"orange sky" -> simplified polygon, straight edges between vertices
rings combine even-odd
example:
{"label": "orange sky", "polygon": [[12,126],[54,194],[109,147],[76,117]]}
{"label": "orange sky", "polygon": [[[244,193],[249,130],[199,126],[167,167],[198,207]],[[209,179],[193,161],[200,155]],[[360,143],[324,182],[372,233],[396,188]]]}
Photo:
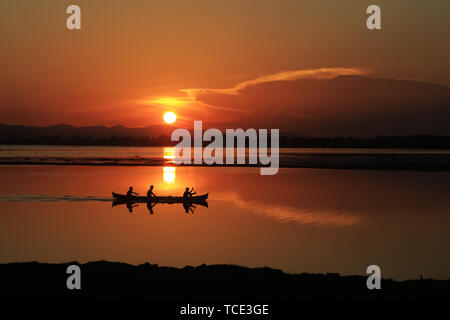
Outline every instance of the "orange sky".
{"label": "orange sky", "polygon": [[[291,0],[269,1],[231,0],[224,2],[198,0],[152,1],[129,0],[125,1],[102,0],[50,1],[3,0],[0,4],[1,69],[0,84],[0,123],[38,125],[65,123],[76,125],[110,125],[143,126],[161,123],[164,110],[176,110],[181,125],[195,119],[212,121],[232,119],[250,110],[252,105],[238,110],[225,106],[212,106],[198,102],[183,89],[199,88],[231,89],[251,83],[279,77],[287,74],[297,79],[303,71],[325,68],[344,68],[390,78],[412,78],[450,86],[450,43],[444,40],[450,38],[450,29],[445,12],[450,12],[450,1],[399,0],[395,1],[311,1]],[[365,8],[374,2],[382,7],[382,31],[370,31],[365,28]],[[65,9],[70,4],[79,4],[82,10],[82,31],[68,31],[65,26]]]}

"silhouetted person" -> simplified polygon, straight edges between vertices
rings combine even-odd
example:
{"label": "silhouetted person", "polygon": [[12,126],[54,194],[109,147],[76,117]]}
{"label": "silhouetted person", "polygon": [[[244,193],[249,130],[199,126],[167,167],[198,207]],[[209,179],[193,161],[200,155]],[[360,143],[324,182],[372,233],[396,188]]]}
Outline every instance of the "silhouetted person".
{"label": "silhouetted person", "polygon": [[152,184],[147,192],[147,197],[149,198],[154,197],[158,197],[154,194],[153,190],[154,186]]}
{"label": "silhouetted person", "polygon": [[191,197],[197,193],[194,191],[192,190],[194,190],[193,186],[191,190],[190,191],[188,187],[186,187],[184,194],[183,192],[183,197],[186,198]]}
{"label": "silhouetted person", "polygon": [[133,193],[133,188],[134,187],[130,186],[128,191],[126,195],[127,195],[127,197],[131,198],[133,195],[138,196],[138,193],[134,192]]}

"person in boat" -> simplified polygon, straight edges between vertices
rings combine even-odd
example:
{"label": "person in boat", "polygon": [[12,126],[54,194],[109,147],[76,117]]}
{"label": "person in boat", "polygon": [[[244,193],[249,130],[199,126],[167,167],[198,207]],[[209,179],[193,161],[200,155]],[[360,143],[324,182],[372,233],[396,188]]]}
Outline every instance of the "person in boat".
{"label": "person in boat", "polygon": [[147,192],[147,197],[150,198],[154,197],[154,198],[158,197],[154,194],[153,190],[154,186],[152,184]]}
{"label": "person in boat", "polygon": [[134,187],[130,186],[128,191],[126,195],[127,195],[127,197],[131,198],[133,196],[138,196],[138,193],[134,192],[133,193],[133,188]]}
{"label": "person in boat", "polygon": [[193,186],[191,190],[190,191],[188,187],[186,187],[184,194],[183,192],[183,197],[186,198],[192,197],[192,196],[196,194],[196,191],[195,193]]}

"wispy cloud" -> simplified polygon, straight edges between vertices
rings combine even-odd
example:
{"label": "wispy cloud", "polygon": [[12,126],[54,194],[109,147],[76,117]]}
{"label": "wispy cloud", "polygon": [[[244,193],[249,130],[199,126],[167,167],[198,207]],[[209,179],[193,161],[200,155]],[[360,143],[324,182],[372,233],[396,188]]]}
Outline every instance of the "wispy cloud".
{"label": "wispy cloud", "polygon": [[138,104],[151,106],[160,109],[164,109],[171,108],[175,110],[187,110],[195,108],[196,110],[209,109],[213,109],[243,113],[247,113],[247,111],[233,108],[217,106],[209,105],[200,101],[196,101],[195,96],[188,95],[187,97],[163,97],[157,96],[139,100],[134,100],[131,102]]}
{"label": "wispy cloud", "polygon": [[195,97],[202,94],[210,94],[215,93],[236,95],[241,90],[247,87],[263,83],[282,81],[292,81],[302,79],[329,79],[334,78],[340,75],[365,75],[369,73],[368,70],[359,68],[321,68],[317,69],[305,69],[284,71],[259,77],[249,80],[241,82],[232,88],[218,89],[192,88],[179,90],[191,97]]}
{"label": "wispy cloud", "polygon": [[[292,81],[300,79],[329,79],[334,78],[340,75],[365,75],[369,71],[359,68],[321,68],[317,69],[312,69],[290,70],[266,75],[237,83],[234,87],[221,89],[207,88],[180,89],[178,93],[173,96],[153,96],[138,100],[131,101],[134,103],[150,106],[159,110],[170,108],[176,111],[186,111],[195,110],[199,112],[213,109],[227,111],[235,113],[248,113],[252,111],[246,108],[236,108],[229,106],[213,104],[207,103],[198,97],[202,95],[218,94],[227,95],[239,95],[240,91],[250,86],[255,86],[260,84],[281,81]],[[186,95],[180,97],[180,92]]]}

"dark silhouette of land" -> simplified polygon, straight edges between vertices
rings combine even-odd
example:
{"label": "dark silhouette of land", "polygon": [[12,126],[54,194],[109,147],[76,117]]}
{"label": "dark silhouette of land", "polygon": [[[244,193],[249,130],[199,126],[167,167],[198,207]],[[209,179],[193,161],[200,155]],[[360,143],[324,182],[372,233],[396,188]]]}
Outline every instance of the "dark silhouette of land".
{"label": "dark silhouette of land", "polygon": [[[306,148],[300,152],[281,151],[279,167],[304,168],[352,169],[396,170],[450,171],[450,152],[435,152],[431,150],[450,150],[450,136],[421,135],[409,136],[381,136],[369,138],[345,137],[308,137],[286,134],[280,136],[280,148]],[[153,126],[142,128],[127,128],[122,126],[108,127],[103,126],[91,127],[76,127],[65,125],[42,127],[13,126],[0,124],[0,144],[27,145],[63,145],[86,146],[173,146],[177,143],[170,141],[170,135],[154,135],[161,132],[159,126]],[[11,154],[2,156],[2,151],[0,147],[0,165],[91,165],[114,166],[157,166],[172,165],[171,160],[160,157],[141,157],[138,153],[132,157],[110,157],[106,156],[92,157],[75,157],[45,155],[23,156]],[[365,152],[339,152],[344,148],[354,148],[368,150]],[[393,149],[420,149],[426,151],[399,153]],[[333,148],[337,151],[320,150],[320,148]],[[236,164],[233,166],[250,166],[247,160],[245,165]],[[378,151],[374,152],[370,149],[386,149],[382,152]],[[174,127],[168,127],[163,129],[170,132]],[[205,147],[210,142],[204,142]],[[258,164],[253,166],[262,166]]]}
{"label": "dark silhouette of land", "polygon": [[[281,168],[314,168],[337,169],[390,170],[431,171],[450,171],[450,153],[407,153],[403,154],[397,153],[343,153],[335,152],[331,153],[323,152],[316,152],[312,149],[311,153],[281,154],[279,164]],[[76,165],[99,166],[158,166],[173,165],[170,159],[150,157],[88,157],[29,156],[6,156],[2,157],[0,151],[0,165]],[[230,167],[258,167],[265,166],[260,164],[250,165],[246,160],[246,164],[222,165]],[[184,164],[181,166],[205,166],[205,164]],[[221,166],[214,164],[213,166]]]}
{"label": "dark silhouette of land", "polygon": [[[87,143],[90,139],[94,141],[98,139],[106,138],[114,142],[114,138],[118,139],[117,143],[122,142],[119,140],[128,137],[143,137],[156,138],[160,136],[170,136],[174,128],[171,126],[156,125],[139,128],[131,128],[123,126],[113,126],[109,127],[103,126],[91,126],[79,127],[66,124],[61,124],[41,127],[37,126],[14,125],[0,124],[0,135],[2,140],[32,141],[38,139],[47,140],[51,143],[60,143],[57,141],[71,142],[75,143],[85,140]],[[103,141],[100,139],[99,143]]]}
{"label": "dark silhouette of land", "polygon": [[195,267],[189,266],[182,268],[162,267],[148,263],[136,266],[122,263],[100,261],[80,265],[81,271],[81,290],[67,290],[66,283],[68,276],[65,271],[69,265],[78,263],[46,264],[36,262],[3,264],[0,268],[1,296],[8,299],[118,299],[141,299],[191,301],[198,300],[250,299],[264,301],[331,299],[357,299],[361,300],[382,299],[449,299],[450,287],[450,280],[417,279],[400,282],[388,279],[381,279],[381,290],[368,290],[366,284],[367,276],[341,276],[337,274],[289,274],[266,267],[262,268],[248,268],[231,265],[203,265]]}
{"label": "dark silhouette of land", "polygon": [[[0,124],[0,144],[11,145],[65,145],[88,146],[174,146],[178,142],[172,142],[170,136],[174,127],[151,126],[142,128],[129,128],[121,126],[107,127],[103,126],[81,127],[76,127],[68,125],[60,125],[44,127],[19,126]],[[426,135],[391,136],[361,137],[322,137],[302,136],[281,130],[280,143],[280,148],[374,148],[417,149],[450,149],[450,136]],[[210,142],[204,142],[205,146]]]}

